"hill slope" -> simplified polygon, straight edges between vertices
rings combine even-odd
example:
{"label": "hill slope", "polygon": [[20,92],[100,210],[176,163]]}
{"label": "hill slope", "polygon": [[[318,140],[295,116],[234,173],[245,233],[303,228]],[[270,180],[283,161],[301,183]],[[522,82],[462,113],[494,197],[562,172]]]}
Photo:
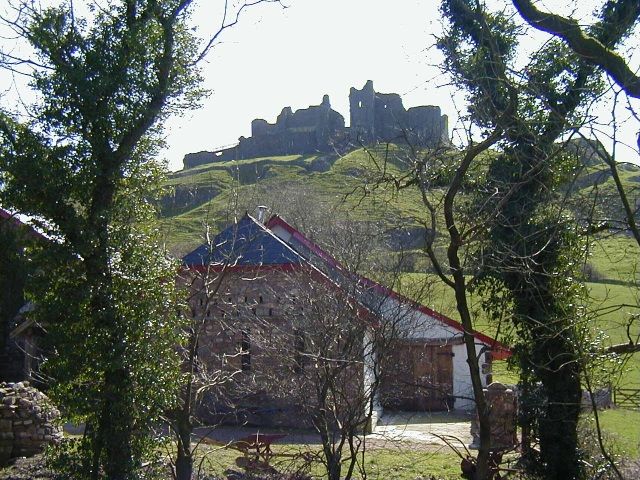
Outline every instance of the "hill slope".
{"label": "hill slope", "polygon": [[[394,145],[380,145],[368,149],[357,149],[341,157],[334,155],[294,155],[212,163],[172,173],[167,182],[169,192],[162,202],[162,221],[168,245],[175,253],[182,254],[200,243],[207,224],[215,231],[246,211],[254,212],[257,205],[267,205],[271,213],[278,213],[305,232],[315,221],[325,223],[322,217],[363,222],[381,222],[385,229],[397,231],[389,244],[410,249],[420,247],[420,227],[429,221],[417,188],[407,188],[398,192],[390,184],[377,184],[382,173],[401,179],[409,167],[407,159],[411,155],[407,148]],[[570,184],[572,207],[580,220],[589,217],[600,219],[622,218],[622,209],[613,181],[606,165],[591,159]],[[626,241],[622,237],[613,241],[611,253],[598,248],[594,250],[594,275],[598,278],[619,279],[619,275],[606,272],[608,265]],[[620,176],[633,201],[640,201],[640,167],[627,164],[620,167]],[[445,185],[448,178],[433,178],[433,196],[438,197],[438,185]],[[479,166],[478,177],[484,175]]]}
{"label": "hill slope", "polygon": [[[369,149],[357,149],[341,157],[326,155],[295,155],[280,157],[267,157],[231,162],[218,162],[172,173],[166,183],[170,193],[162,201],[162,225],[169,245],[177,255],[185,253],[202,242],[207,225],[215,232],[246,211],[254,212],[257,205],[267,205],[272,213],[280,214],[310,237],[329,219],[333,222],[345,220],[365,225],[375,224],[378,232],[384,232],[385,242],[372,246],[370,254],[378,258],[397,255],[401,249],[405,258],[403,280],[398,287],[411,297],[415,291],[424,303],[452,317],[457,317],[452,291],[435,278],[420,249],[428,217],[417,188],[407,188],[397,191],[390,184],[377,184],[375,180],[383,173],[401,179],[409,165],[404,160],[409,152],[400,146],[382,145]],[[638,289],[631,284],[640,281],[640,256],[637,244],[628,236],[609,231],[592,243],[590,262],[585,268],[591,293],[590,308],[599,319],[593,325],[613,342],[625,341],[627,319],[634,311],[616,305],[633,305],[637,303]],[[621,218],[621,207],[613,181],[606,165],[591,160],[566,188],[577,218]],[[621,165],[620,174],[626,189],[638,206],[640,184],[640,167]],[[640,355],[626,366],[631,370],[623,378],[623,384],[640,387]],[[496,333],[483,317],[478,301],[473,309],[483,330],[491,335]],[[437,185],[446,185],[448,179],[435,176],[433,180],[433,199],[437,204],[443,190]],[[447,238],[439,237],[438,250],[443,259]],[[328,246],[334,239],[316,239]],[[480,180],[483,172],[481,167],[475,174]],[[445,176],[453,170],[442,169]]]}

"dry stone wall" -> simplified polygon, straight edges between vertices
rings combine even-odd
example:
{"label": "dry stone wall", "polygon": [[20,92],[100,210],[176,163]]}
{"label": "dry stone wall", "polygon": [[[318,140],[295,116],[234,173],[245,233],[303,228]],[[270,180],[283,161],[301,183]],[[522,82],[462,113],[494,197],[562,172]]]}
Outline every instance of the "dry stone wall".
{"label": "dry stone wall", "polygon": [[4,465],[11,458],[32,456],[43,451],[46,445],[59,442],[62,438],[62,430],[56,423],[60,416],[60,412],[52,405],[47,396],[35,388],[30,386],[28,382],[10,383],[1,382],[0,387],[0,466]]}
{"label": "dry stone wall", "polygon": [[[483,390],[486,401],[490,408],[491,436],[491,448],[495,450],[501,450],[510,449],[517,445],[517,397],[515,391],[507,386],[498,382],[494,382]],[[471,422],[471,432],[473,439],[473,446],[479,446],[479,425],[477,417]]]}

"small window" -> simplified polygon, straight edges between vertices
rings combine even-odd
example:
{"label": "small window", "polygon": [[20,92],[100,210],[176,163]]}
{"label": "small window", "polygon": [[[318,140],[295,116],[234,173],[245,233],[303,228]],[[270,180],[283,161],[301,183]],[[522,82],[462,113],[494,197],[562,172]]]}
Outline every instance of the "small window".
{"label": "small window", "polygon": [[268,314],[269,316],[273,316],[273,309],[271,308],[269,308]]}
{"label": "small window", "polygon": [[247,331],[242,331],[242,337],[240,346],[241,366],[241,371],[249,371],[251,368],[251,363],[250,342],[249,335]]}
{"label": "small window", "polygon": [[263,300],[263,296],[259,296],[259,302],[260,304],[264,303]]}

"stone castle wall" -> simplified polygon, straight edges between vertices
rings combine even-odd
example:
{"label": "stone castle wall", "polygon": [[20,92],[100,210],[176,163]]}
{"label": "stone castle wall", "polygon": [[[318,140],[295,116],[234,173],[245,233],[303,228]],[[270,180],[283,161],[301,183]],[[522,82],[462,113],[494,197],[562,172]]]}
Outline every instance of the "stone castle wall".
{"label": "stone castle wall", "polygon": [[349,96],[350,108],[350,127],[346,128],[343,116],[331,108],[328,95],[324,95],[322,104],[293,112],[290,107],[284,107],[273,125],[262,119],[256,119],[251,122],[252,135],[248,138],[240,137],[238,145],[212,152],[201,152],[188,154],[183,158],[184,169],[208,163],[260,157],[299,154],[331,153],[345,151],[350,147],[371,144],[377,142],[407,142],[415,146],[431,146],[448,141],[448,119],[437,106],[422,106],[405,109],[400,96],[394,93],[388,94],[374,92],[373,83],[369,79],[361,90],[351,88]]}
{"label": "stone castle wall", "polygon": [[375,92],[372,81],[368,81],[361,90],[350,88],[350,113],[351,139],[354,144],[369,144],[375,142],[400,142],[405,141],[413,145],[422,146],[432,146],[448,140],[448,120],[437,106],[424,106],[414,107],[406,110],[399,95],[394,93],[384,94]]}

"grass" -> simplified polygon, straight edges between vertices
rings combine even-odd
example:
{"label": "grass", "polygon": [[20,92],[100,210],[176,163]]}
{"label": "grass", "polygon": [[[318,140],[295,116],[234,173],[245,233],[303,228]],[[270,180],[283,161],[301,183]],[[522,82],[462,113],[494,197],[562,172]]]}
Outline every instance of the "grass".
{"label": "grass", "polygon": [[[590,306],[595,316],[592,326],[593,331],[601,334],[605,344],[627,343],[627,333],[627,326],[633,314],[638,315],[640,311],[640,292],[637,287],[607,283],[588,283],[591,302]],[[624,366],[619,386],[630,388],[640,388],[640,354],[630,356]],[[636,336],[640,334],[640,326],[636,320],[629,330],[631,334]]]}
{"label": "grass", "polygon": [[[606,444],[611,445],[615,451],[631,458],[638,458],[640,455],[640,411],[636,411],[619,409],[610,409],[599,412],[599,418],[602,430],[606,440]],[[591,428],[595,428],[595,421],[593,415],[584,415],[584,419]]]}
{"label": "grass", "polygon": [[[349,219],[357,221],[382,221],[416,225],[428,219],[417,188],[409,188],[398,191],[389,183],[380,184],[376,181],[383,174],[400,180],[407,171],[412,157],[406,147],[390,144],[355,150],[337,159],[327,172],[313,172],[309,167],[318,155],[297,155],[262,157],[201,165],[171,174],[166,185],[178,188],[213,187],[212,200],[203,204],[194,204],[191,212],[174,212],[164,220],[173,228],[167,229],[167,241],[169,245],[190,243],[194,245],[199,241],[202,230],[200,214],[203,206],[216,218],[223,218],[231,208],[238,207],[253,209],[256,205],[248,205],[249,201],[242,201],[240,206],[228,201],[231,190],[236,190],[237,197],[271,206],[271,196],[278,196],[282,184],[293,183],[313,191],[314,196],[324,205],[337,211],[349,212]],[[594,247],[592,263],[596,271],[603,278],[617,281],[639,278],[636,262],[629,261],[630,256],[625,256],[625,252],[631,252],[628,239],[618,237],[606,239]],[[577,203],[583,206],[592,202],[583,200],[599,195],[604,213],[621,214],[613,183],[605,164],[587,167],[575,186]],[[621,179],[633,202],[640,188],[640,168],[621,164],[620,171]],[[474,173],[470,176],[474,182],[485,174],[486,162],[481,158]],[[261,189],[261,198],[255,199],[255,189]],[[496,153],[488,151],[482,157],[491,158]],[[285,207],[277,212],[287,217],[287,212]],[[434,187],[432,195],[437,196],[439,191]],[[442,168],[441,174],[446,176],[447,168]],[[440,183],[447,181],[441,177]]]}
{"label": "grass", "polygon": [[[440,479],[451,480],[460,478],[459,456],[446,450],[435,452],[420,450],[415,450],[405,447],[390,449],[370,449],[366,451],[364,458],[364,467],[369,479],[385,479],[412,480],[421,476],[433,476]],[[235,459],[242,454],[230,449],[206,447],[202,449],[201,466],[203,470],[210,475],[221,475],[229,468],[236,470]],[[279,471],[292,473],[304,468],[304,462],[292,458],[275,457],[271,463]],[[289,455],[294,455],[304,451],[310,451],[319,456],[319,445],[308,446],[279,444],[272,447],[275,453]],[[324,478],[324,467],[317,459],[311,465],[307,472],[315,478]],[[362,478],[359,474],[354,478]]]}
{"label": "grass", "polygon": [[594,276],[601,278],[603,281],[610,280],[624,283],[627,282],[640,282],[640,255],[637,242],[630,236],[621,234],[617,235],[610,235],[602,238],[595,241],[591,249],[591,257],[588,262],[595,268]]}
{"label": "grass", "polygon": [[381,479],[402,479],[413,480],[421,476],[427,477],[432,476],[443,479],[460,479],[460,459],[454,453],[414,451],[406,449],[398,449],[396,450],[376,450],[368,452],[365,458],[365,466],[368,478]]}
{"label": "grass", "polygon": [[[405,149],[391,144],[388,151],[385,147],[356,150],[336,159],[330,169],[324,172],[313,172],[309,167],[316,156],[301,156],[267,157],[203,165],[173,173],[166,184],[174,188],[215,187],[216,193],[210,201],[194,205],[190,211],[167,215],[164,220],[167,230],[167,241],[170,246],[191,241],[194,245],[200,240],[196,232],[200,229],[203,209],[211,212],[211,217],[222,218],[235,207],[241,212],[246,208],[252,210],[258,203],[280,208],[271,209],[288,218],[289,205],[277,205],[283,187],[292,184],[311,192],[316,199],[328,209],[339,212],[348,212],[350,219],[356,221],[377,221],[412,225],[426,219],[426,213],[417,188],[406,188],[399,192],[390,184],[378,184],[376,180],[382,172],[400,179],[407,168],[402,159],[406,157]],[[234,196],[242,200],[236,205],[228,199]],[[346,218],[344,213],[338,217]],[[258,190],[261,195],[256,199]]]}

